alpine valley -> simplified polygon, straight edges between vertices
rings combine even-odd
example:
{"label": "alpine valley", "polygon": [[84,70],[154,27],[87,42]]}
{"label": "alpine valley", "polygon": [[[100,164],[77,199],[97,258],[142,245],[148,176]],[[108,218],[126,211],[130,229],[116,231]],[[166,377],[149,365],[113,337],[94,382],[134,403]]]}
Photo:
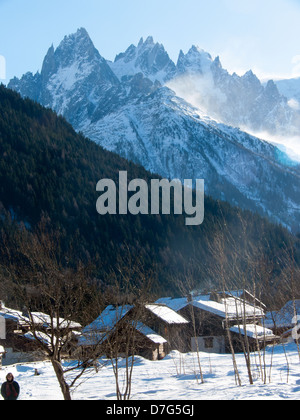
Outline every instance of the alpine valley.
{"label": "alpine valley", "polygon": [[41,71],[35,74],[27,73],[20,79],[15,78],[10,81],[8,87],[52,109],[67,119],[75,129],[106,149],[143,166],[149,171],[171,179],[204,179],[206,193],[215,198],[268,217],[274,222],[279,223],[298,233],[300,229],[300,165],[277,146],[247,133],[245,127],[250,132],[267,132],[273,135],[297,136],[300,131],[300,110],[295,106],[291,106],[291,97],[284,96],[272,80],[263,85],[251,70],[243,76],[228,73],[222,66],[219,57],[213,59],[210,54],[194,46],[185,54],[181,50],[176,65],[170,58],[163,45],[154,42],[152,37],[140,40],[137,46],[132,45],[111,62],[102,57],[94,45],[85,29],[81,28],[74,34],[65,37],[56,49],[51,46],[44,60]]}

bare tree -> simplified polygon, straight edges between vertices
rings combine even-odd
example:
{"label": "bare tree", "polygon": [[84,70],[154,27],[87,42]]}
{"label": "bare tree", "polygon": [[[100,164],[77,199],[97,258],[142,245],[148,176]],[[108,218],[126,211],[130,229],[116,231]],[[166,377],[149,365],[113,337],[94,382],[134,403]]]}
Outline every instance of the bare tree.
{"label": "bare tree", "polygon": [[[215,276],[217,272],[219,280],[219,285],[220,289],[223,293],[223,296],[225,300],[228,283],[226,271],[226,267],[227,261],[226,262],[225,240],[225,236],[221,233],[215,237],[211,249],[211,251],[216,261],[216,264],[214,270]],[[229,345],[230,350],[232,357],[233,366],[234,370],[236,383],[241,387],[242,384],[238,367],[231,333],[230,329],[231,325],[228,312],[228,307],[225,303],[225,324],[226,334]]]}
{"label": "bare tree", "polygon": [[[185,268],[184,276],[182,280],[177,280],[177,286],[183,296],[187,297],[188,300],[191,300],[190,304],[187,307],[188,312],[190,321],[191,321],[192,329],[193,334],[196,348],[197,362],[200,375],[200,379],[202,384],[204,383],[204,378],[201,360],[200,355],[199,345],[197,337],[198,336],[197,331],[197,322],[194,307],[192,303],[193,298],[192,294],[194,286],[194,276],[191,272],[189,268]],[[198,376],[197,379],[198,382]]]}
{"label": "bare tree", "polygon": [[[88,278],[87,268],[79,263],[75,266],[68,266],[61,261],[59,249],[61,245],[59,234],[49,234],[41,223],[39,230],[35,233],[29,232],[25,229],[19,229],[14,232],[13,237],[9,237],[2,232],[1,237],[2,245],[0,267],[1,282],[5,287],[6,293],[14,296],[14,302],[25,314],[23,322],[27,327],[35,342],[51,362],[65,400],[71,400],[71,389],[83,374],[88,365],[90,354],[86,359],[65,368],[63,366],[63,358],[69,355],[74,346],[74,339],[73,330],[79,328],[79,322],[73,322],[83,319],[89,301],[93,293]],[[67,376],[72,373],[71,380],[67,381]]]}
{"label": "bare tree", "polygon": [[127,246],[124,246],[124,256],[119,258],[109,274],[109,281],[111,285],[110,295],[111,297],[110,304],[114,305],[115,318],[111,330],[107,332],[105,339],[105,345],[106,353],[111,362],[115,378],[117,400],[129,400],[132,392],[132,380],[136,354],[139,352],[139,342],[140,336],[138,332],[139,326],[144,320],[144,305],[151,300],[151,289],[156,275],[153,270],[145,271],[141,256],[131,252]]}

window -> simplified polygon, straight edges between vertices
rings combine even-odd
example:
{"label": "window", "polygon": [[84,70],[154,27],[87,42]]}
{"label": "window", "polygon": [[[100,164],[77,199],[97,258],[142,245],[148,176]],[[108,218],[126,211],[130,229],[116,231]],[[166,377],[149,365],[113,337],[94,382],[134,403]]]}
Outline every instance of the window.
{"label": "window", "polygon": [[205,338],[204,339],[204,344],[206,349],[212,349],[213,347],[214,342],[214,338],[212,337],[207,337]]}

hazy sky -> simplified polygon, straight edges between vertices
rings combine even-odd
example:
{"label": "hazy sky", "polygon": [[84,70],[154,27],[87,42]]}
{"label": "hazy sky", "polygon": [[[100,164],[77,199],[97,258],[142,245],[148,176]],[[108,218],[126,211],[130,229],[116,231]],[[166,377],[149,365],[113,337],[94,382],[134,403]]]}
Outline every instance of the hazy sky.
{"label": "hazy sky", "polygon": [[[163,44],[171,57],[176,63],[180,49],[186,52],[194,44],[211,53],[213,57],[219,55],[224,68],[231,72],[243,73],[251,68],[259,77],[291,77],[300,76],[300,0],[115,0],[0,0],[0,79],[6,77],[5,83],[15,75],[19,77],[27,71],[35,72],[41,69],[43,59],[52,42],[56,48],[64,36],[73,33],[80,27],[86,28],[100,54],[106,58],[113,60],[118,53],[124,51],[131,44],[137,44],[140,38],[152,35],[155,41]],[[6,72],[4,75],[4,60]]]}

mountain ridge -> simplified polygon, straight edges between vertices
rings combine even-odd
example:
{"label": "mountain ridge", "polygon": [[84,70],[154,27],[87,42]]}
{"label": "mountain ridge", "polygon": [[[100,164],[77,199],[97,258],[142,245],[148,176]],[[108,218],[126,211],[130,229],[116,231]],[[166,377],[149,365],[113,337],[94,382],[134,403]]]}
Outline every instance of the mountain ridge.
{"label": "mountain ridge", "polygon": [[[10,82],[9,87],[53,109],[64,116],[74,127],[102,146],[164,177],[185,179],[202,178],[206,180],[207,192],[215,198],[225,200],[232,204],[258,212],[296,231],[300,230],[299,174],[300,170],[283,152],[271,145],[245,133],[238,129],[207,117],[207,109],[202,110],[181,98],[171,88],[178,88],[178,77],[182,83],[182,77],[190,83],[190,91],[195,92],[191,87],[205,78],[208,101],[202,106],[209,109],[216,103],[215,114],[221,109],[225,119],[236,117],[235,106],[242,110],[240,118],[245,123],[244,118],[256,121],[256,128],[260,128],[266,114],[271,122],[276,120],[281,128],[291,124],[291,109],[280,95],[275,84],[271,81],[264,87],[251,70],[243,76],[231,75],[223,69],[219,58],[214,59],[207,53],[194,45],[186,55],[181,51],[176,67],[161,44],[155,43],[152,37],[140,41],[137,47],[132,46],[116,57],[115,63],[125,64],[124,73],[117,76],[113,71],[114,63],[108,63],[97,51],[85,30],[80,28],[77,33],[65,38],[56,50],[51,46],[45,58],[41,74],[33,75],[28,73],[20,79],[14,79]],[[155,77],[159,74],[161,81],[169,80],[165,86]],[[182,72],[177,77],[178,65]],[[199,94],[197,99],[204,97]]]}

